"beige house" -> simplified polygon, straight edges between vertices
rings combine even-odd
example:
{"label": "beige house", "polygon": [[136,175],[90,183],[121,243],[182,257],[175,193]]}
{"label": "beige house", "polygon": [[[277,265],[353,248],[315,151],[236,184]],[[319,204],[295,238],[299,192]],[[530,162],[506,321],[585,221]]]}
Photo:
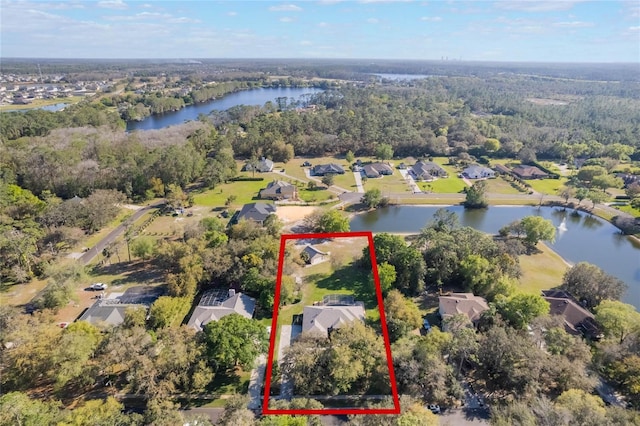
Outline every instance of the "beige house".
{"label": "beige house", "polygon": [[281,200],[286,199],[290,199],[295,200],[298,196],[297,187],[289,183],[283,181],[275,180],[268,184],[266,188],[262,189],[259,193],[259,197],[262,199]]}

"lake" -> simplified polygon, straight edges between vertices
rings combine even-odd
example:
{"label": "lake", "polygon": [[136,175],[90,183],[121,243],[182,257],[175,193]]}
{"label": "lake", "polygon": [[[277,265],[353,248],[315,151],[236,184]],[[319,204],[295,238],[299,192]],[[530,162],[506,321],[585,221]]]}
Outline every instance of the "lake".
{"label": "lake", "polygon": [[267,101],[275,102],[276,98],[282,97],[291,98],[298,100],[304,95],[322,92],[322,89],[312,88],[258,88],[231,93],[221,98],[205,102],[187,106],[178,111],[170,112],[164,114],[154,115],[150,116],[139,122],[132,121],[127,123],[127,131],[159,129],[170,126],[184,123],[185,121],[196,120],[201,113],[206,115],[215,110],[219,111],[223,111],[235,106],[242,105],[256,105],[263,106]]}
{"label": "lake", "polygon": [[[609,274],[618,277],[630,286],[622,300],[626,303],[632,304],[640,311],[640,244],[629,237],[621,235],[616,227],[601,219],[586,213],[554,207],[508,206],[493,206],[484,210],[466,210],[461,206],[452,206],[446,208],[456,213],[462,225],[471,227],[495,235],[502,226],[529,215],[538,215],[551,220],[556,227],[556,241],[548,245],[571,264],[584,261],[597,265]],[[431,220],[434,213],[441,207],[437,206],[396,206],[356,215],[351,221],[351,231],[363,231],[401,233],[417,233]]]}

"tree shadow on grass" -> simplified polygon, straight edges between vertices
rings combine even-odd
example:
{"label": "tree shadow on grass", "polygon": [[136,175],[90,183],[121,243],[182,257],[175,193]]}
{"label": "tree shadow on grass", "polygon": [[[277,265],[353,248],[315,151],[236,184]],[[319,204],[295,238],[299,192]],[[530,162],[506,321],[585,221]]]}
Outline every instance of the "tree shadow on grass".
{"label": "tree shadow on grass", "polygon": [[356,300],[364,302],[366,309],[371,309],[377,307],[377,303],[376,294],[370,282],[370,271],[359,267],[356,261],[337,270],[328,276],[325,274],[318,274],[320,276],[316,283],[317,288],[338,291],[349,291],[355,296]]}
{"label": "tree shadow on grass", "polygon": [[123,285],[132,283],[145,284],[155,284],[164,282],[164,274],[149,261],[140,261],[136,262],[124,262],[101,266],[94,267],[92,273],[98,275],[110,275],[117,276],[109,284],[115,286]]}

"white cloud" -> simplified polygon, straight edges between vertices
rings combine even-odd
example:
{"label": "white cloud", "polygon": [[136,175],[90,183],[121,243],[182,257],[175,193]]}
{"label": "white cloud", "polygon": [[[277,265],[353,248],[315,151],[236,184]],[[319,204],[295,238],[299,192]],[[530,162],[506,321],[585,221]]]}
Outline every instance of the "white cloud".
{"label": "white cloud", "polygon": [[98,7],[102,8],[115,9],[127,9],[128,5],[121,0],[103,0],[98,2]]}
{"label": "white cloud", "polygon": [[321,28],[325,28],[329,26],[330,25],[326,22],[321,22],[316,25]]}
{"label": "white cloud", "polygon": [[186,17],[178,17],[176,18],[172,18],[167,20],[166,22],[169,23],[175,23],[179,24],[188,23],[200,23],[201,21],[197,19],[188,18]]}
{"label": "white cloud", "polygon": [[283,17],[279,19],[280,22],[289,23],[289,22],[293,22],[294,20],[290,17]]}
{"label": "white cloud", "polygon": [[632,26],[627,29],[630,31],[640,31],[640,26]]}
{"label": "white cloud", "polygon": [[500,9],[527,12],[545,12],[562,11],[572,9],[574,5],[585,0],[559,0],[549,1],[527,0],[517,0],[513,1],[509,0],[500,0],[493,3],[495,7]]}
{"label": "white cloud", "polygon": [[554,27],[563,28],[580,28],[593,27],[595,24],[591,22],[577,21],[570,21],[566,22],[557,22],[553,24]]}
{"label": "white cloud", "polygon": [[269,11],[276,12],[299,12],[303,10],[302,8],[296,5],[292,4],[285,4],[281,5],[273,6],[269,7]]}
{"label": "white cloud", "polygon": [[231,11],[226,14],[229,16],[237,16],[238,14],[238,13],[234,11]]}
{"label": "white cloud", "polygon": [[380,21],[376,18],[370,18],[366,20],[367,23],[374,24],[378,24],[379,22]]}
{"label": "white cloud", "polygon": [[314,44],[310,41],[306,40],[301,40],[299,44],[304,46],[308,46]]}
{"label": "white cloud", "polygon": [[438,22],[442,21],[442,17],[438,16],[430,17],[432,16],[424,16],[420,18],[421,21],[432,22]]}

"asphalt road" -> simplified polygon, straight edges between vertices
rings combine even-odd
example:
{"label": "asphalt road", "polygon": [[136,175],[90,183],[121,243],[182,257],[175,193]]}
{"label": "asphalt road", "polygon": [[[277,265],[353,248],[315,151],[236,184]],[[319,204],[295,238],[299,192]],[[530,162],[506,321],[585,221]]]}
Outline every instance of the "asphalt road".
{"label": "asphalt road", "polygon": [[92,261],[97,255],[102,253],[103,249],[113,242],[122,234],[123,234],[128,226],[133,223],[148,211],[165,204],[165,200],[160,200],[149,205],[137,211],[124,222],[114,229],[105,237],[83,254],[78,260],[82,265],[86,265]]}

